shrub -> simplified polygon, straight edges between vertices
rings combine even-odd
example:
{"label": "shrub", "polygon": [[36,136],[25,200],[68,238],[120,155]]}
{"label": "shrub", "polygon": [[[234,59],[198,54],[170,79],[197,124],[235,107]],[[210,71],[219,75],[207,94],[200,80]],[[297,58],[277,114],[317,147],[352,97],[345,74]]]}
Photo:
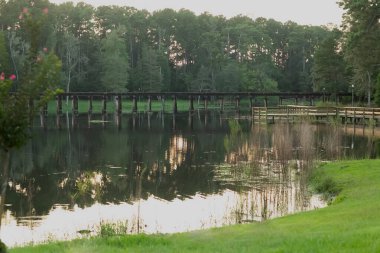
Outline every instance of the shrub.
{"label": "shrub", "polygon": [[323,198],[326,200],[331,203],[332,199],[338,195],[340,193],[341,189],[333,178],[329,176],[327,176],[325,172],[320,168],[316,169],[311,176],[310,180],[310,184],[312,188],[312,191],[317,193],[322,194]]}
{"label": "shrub", "polygon": [[6,253],[7,252],[7,248],[5,244],[0,240],[0,253]]}

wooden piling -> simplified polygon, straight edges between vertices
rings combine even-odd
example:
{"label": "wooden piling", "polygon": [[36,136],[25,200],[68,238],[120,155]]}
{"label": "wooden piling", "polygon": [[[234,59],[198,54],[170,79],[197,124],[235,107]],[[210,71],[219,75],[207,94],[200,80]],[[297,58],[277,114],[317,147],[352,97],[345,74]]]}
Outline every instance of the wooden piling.
{"label": "wooden piling", "polygon": [[120,115],[121,113],[122,115],[122,100],[121,95],[117,95],[116,97],[115,95],[115,102],[116,114]]}
{"label": "wooden piling", "polygon": [[56,114],[58,115],[62,115],[62,97],[63,96],[59,95],[57,96],[56,97]]}
{"label": "wooden piling", "polygon": [[236,111],[239,112],[240,112],[240,97],[238,96],[235,97],[236,105]]}
{"label": "wooden piling", "polygon": [[73,96],[72,99],[72,111],[73,115],[77,116],[78,114],[78,96]]}
{"label": "wooden piling", "polygon": [[148,112],[152,112],[152,101],[151,96],[148,96]]}
{"label": "wooden piling", "polygon": [[176,114],[178,110],[177,103],[177,97],[175,96],[173,96],[173,113]]}
{"label": "wooden piling", "polygon": [[165,112],[165,96],[161,96],[161,112]]}
{"label": "wooden piling", "polygon": [[89,99],[88,97],[89,101],[88,114],[91,115],[93,111],[93,96],[89,96]]}
{"label": "wooden piling", "polygon": [[107,97],[105,94],[102,98],[102,114],[106,114],[107,112]]}
{"label": "wooden piling", "polygon": [[192,112],[194,111],[194,99],[192,95],[190,95],[189,98],[189,111]]}
{"label": "wooden piling", "polygon": [[138,109],[137,101],[137,97],[135,96],[133,96],[132,99],[132,113],[137,113]]}

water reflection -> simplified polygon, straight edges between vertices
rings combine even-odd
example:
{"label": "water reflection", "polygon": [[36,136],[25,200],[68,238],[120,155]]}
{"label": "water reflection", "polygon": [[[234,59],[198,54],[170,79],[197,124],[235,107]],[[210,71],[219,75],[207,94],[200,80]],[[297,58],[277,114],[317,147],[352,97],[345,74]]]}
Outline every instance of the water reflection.
{"label": "water reflection", "polygon": [[10,246],[54,239],[69,239],[86,235],[77,231],[86,231],[96,235],[101,223],[123,223],[128,232],[164,233],[184,231],[245,222],[258,221],[320,206],[320,202],[307,192],[305,181],[309,169],[315,160],[330,160],[353,157],[376,157],[379,151],[379,142],[377,137],[356,136],[349,129],[338,126],[314,125],[303,123],[296,124],[254,125],[248,120],[243,120],[229,115],[210,112],[171,116],[159,113],[124,115],[115,124],[94,114],[89,122],[87,116],[76,118],[75,125],[62,123],[60,130],[55,127],[55,118],[49,119],[44,128],[34,128],[34,137],[24,148],[12,154],[5,211],[2,217],[1,239]]}

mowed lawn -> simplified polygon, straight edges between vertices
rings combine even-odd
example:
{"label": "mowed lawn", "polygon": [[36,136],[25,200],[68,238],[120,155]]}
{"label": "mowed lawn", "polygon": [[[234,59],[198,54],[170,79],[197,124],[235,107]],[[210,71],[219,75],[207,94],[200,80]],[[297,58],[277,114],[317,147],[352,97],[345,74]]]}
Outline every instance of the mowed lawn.
{"label": "mowed lawn", "polygon": [[34,247],[11,249],[11,253],[29,252],[89,252],[93,253],[100,252],[225,252],[324,252],[380,252],[380,160],[362,160],[358,161],[347,161],[325,164],[319,168],[318,180],[339,189],[340,193],[330,206],[326,208],[297,214],[260,223],[233,226],[215,229],[170,235],[145,235],[104,237],[51,244]]}

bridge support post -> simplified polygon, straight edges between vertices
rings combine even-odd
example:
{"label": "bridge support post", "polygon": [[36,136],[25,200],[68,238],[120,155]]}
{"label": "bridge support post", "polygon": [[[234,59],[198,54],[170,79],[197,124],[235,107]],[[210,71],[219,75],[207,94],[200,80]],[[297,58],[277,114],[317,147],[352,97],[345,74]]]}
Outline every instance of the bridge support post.
{"label": "bridge support post", "polygon": [[202,97],[204,98],[204,108],[207,112],[208,108],[208,97],[206,96]]}
{"label": "bridge support post", "polygon": [[120,115],[121,113],[122,115],[122,99],[121,95],[117,95],[116,97],[115,95],[115,102],[116,114]]}
{"label": "bridge support post", "polygon": [[151,96],[148,96],[148,112],[152,112],[152,103]]}
{"label": "bridge support post", "polygon": [[194,99],[192,95],[190,95],[189,98],[189,111],[192,112],[194,111]]}
{"label": "bridge support post", "polygon": [[251,95],[249,99],[250,101],[250,107],[252,110],[253,106],[253,99],[254,99]]}
{"label": "bridge support post", "polygon": [[132,113],[136,113],[138,111],[137,98],[136,96],[133,96],[132,101]]}
{"label": "bridge support post", "polygon": [[220,112],[223,112],[224,110],[224,99],[223,95],[220,99]]}
{"label": "bridge support post", "polygon": [[176,114],[178,109],[177,106],[177,97],[175,96],[173,96],[173,113]]}
{"label": "bridge support post", "polygon": [[161,96],[161,103],[162,107],[161,105],[161,111],[164,112],[165,112],[165,97],[163,96]]}
{"label": "bridge support post", "polygon": [[264,107],[268,107],[268,99],[266,96],[264,99]]}
{"label": "bridge support post", "polygon": [[77,116],[78,114],[78,96],[73,95],[75,96],[72,97],[72,112],[74,116]]}
{"label": "bridge support post", "polygon": [[56,114],[58,115],[62,115],[62,97],[61,95],[57,95],[56,100]]}
{"label": "bridge support post", "polygon": [[88,114],[91,115],[93,111],[93,96],[89,96],[89,103]]}
{"label": "bridge support post", "polygon": [[43,114],[46,118],[48,115],[48,104],[47,103],[45,104],[44,105],[42,109]]}
{"label": "bridge support post", "polygon": [[107,97],[105,94],[102,99],[102,114],[106,114],[107,112]]}
{"label": "bridge support post", "polygon": [[240,97],[238,96],[235,97],[236,105],[236,111],[239,112],[240,112]]}
{"label": "bridge support post", "polygon": [[46,128],[47,111],[47,104],[45,104],[40,110],[40,120],[41,126],[42,128]]}

